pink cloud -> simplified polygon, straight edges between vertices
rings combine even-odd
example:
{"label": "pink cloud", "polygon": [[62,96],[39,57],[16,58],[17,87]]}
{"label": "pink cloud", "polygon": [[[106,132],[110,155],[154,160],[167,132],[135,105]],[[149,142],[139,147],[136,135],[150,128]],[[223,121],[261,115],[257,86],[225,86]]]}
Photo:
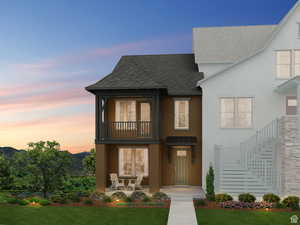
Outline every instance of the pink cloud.
{"label": "pink cloud", "polygon": [[188,35],[173,35],[175,36],[164,37],[160,39],[149,40],[145,40],[117,45],[111,47],[105,48],[99,48],[91,49],[68,55],[58,57],[42,61],[37,63],[31,63],[17,64],[13,65],[20,71],[25,70],[33,72],[39,72],[45,70],[49,70],[57,68],[62,66],[87,62],[91,60],[96,59],[100,57],[115,56],[120,56],[126,54],[129,52],[134,52],[138,51],[139,52],[152,51],[158,48],[163,47],[172,43],[176,44],[181,42],[191,37]]}
{"label": "pink cloud", "polygon": [[89,104],[93,104],[93,99],[91,95],[87,92],[83,88],[68,88],[60,90],[53,91],[46,93],[41,94],[37,94],[34,96],[25,97],[23,96],[19,96],[10,98],[8,97],[1,101],[0,111],[25,111],[37,109],[46,109],[53,108],[66,105]]}

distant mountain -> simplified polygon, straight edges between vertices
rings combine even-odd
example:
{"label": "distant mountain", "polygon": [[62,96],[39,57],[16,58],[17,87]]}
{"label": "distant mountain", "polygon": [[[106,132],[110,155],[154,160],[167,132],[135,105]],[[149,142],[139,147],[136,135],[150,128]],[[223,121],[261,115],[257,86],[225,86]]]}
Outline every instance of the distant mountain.
{"label": "distant mountain", "polygon": [[22,150],[18,150],[14,148],[10,147],[0,147],[0,154],[2,153],[4,156],[10,158],[17,152],[24,151]]}
{"label": "distant mountain", "polygon": [[[84,172],[83,165],[82,163],[84,158],[91,154],[88,152],[83,152],[79,153],[75,153],[75,154],[70,153],[72,160],[71,171],[72,175],[83,175]],[[25,150],[18,150],[14,148],[10,147],[0,147],[0,154],[2,153],[6,158],[10,159],[15,153],[20,152]]]}

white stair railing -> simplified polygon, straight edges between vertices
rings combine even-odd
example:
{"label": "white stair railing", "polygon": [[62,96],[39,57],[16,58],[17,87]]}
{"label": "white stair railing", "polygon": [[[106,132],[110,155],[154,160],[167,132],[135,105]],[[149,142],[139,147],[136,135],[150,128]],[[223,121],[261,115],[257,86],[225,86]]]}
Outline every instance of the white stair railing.
{"label": "white stair railing", "polygon": [[266,185],[272,188],[274,192],[279,192],[279,185],[280,185],[277,160],[279,152],[278,149],[280,141],[280,119],[276,119],[260,130],[253,136],[246,141],[240,144],[241,156],[241,165],[246,169],[251,172],[255,175]]}

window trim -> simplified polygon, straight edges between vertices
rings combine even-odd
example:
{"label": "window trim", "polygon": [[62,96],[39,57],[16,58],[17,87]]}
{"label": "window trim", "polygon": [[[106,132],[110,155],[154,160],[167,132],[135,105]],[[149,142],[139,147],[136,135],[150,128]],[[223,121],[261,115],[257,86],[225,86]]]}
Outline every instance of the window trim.
{"label": "window trim", "polygon": [[[173,126],[174,130],[181,131],[186,131],[190,130],[190,114],[191,108],[190,110],[191,106],[190,107],[191,103],[191,98],[173,98]],[[176,101],[187,101],[188,103],[188,127],[186,128],[180,128],[176,127]]]}
{"label": "window trim", "polygon": [[[281,49],[275,50],[275,67],[276,79],[281,80],[288,80],[294,78],[295,76],[299,76],[300,75],[296,75],[295,65],[296,67],[295,60],[295,53],[296,51],[300,51],[300,49],[296,48],[298,49]],[[290,68],[290,76],[287,78],[279,77],[278,75],[278,71],[277,66],[279,65],[278,63],[277,56],[278,52],[283,52],[285,51],[289,51],[291,55],[290,56],[290,63],[291,61]],[[300,27],[300,22],[299,25]],[[300,65],[299,63],[298,65]],[[299,37],[300,39],[300,36]]]}
{"label": "window trim", "polygon": [[135,151],[137,149],[146,149],[147,153],[146,155],[147,157],[145,161],[147,163],[146,166],[146,175],[143,176],[146,178],[148,178],[150,175],[150,165],[149,148],[146,146],[121,146],[117,148],[118,154],[118,162],[117,166],[118,176],[120,177],[124,177],[128,178],[132,177],[136,177],[136,175],[121,175],[121,171],[120,162],[121,159],[120,154],[120,150],[123,149],[130,149]]}
{"label": "window trim", "polygon": [[[282,80],[288,80],[292,78],[293,76],[293,62],[294,64],[293,55],[294,55],[292,50],[290,49],[283,49],[279,50],[276,50],[275,53],[276,53],[275,56],[275,66],[276,74],[276,78]],[[281,52],[289,52],[290,54],[290,63],[289,65],[290,73],[288,78],[282,77],[279,76],[278,71],[278,66],[283,65],[288,65],[286,64],[279,64],[278,61],[278,53]]]}
{"label": "window trim", "polygon": [[[223,96],[221,97],[219,97],[219,117],[218,115],[219,121],[219,128],[223,130],[229,129],[232,130],[232,129],[237,130],[241,129],[242,130],[253,129],[254,127],[254,101],[255,97],[251,96],[241,97]],[[247,127],[236,127],[236,123],[237,117],[236,119],[237,107],[236,100],[242,98],[251,99],[251,126]],[[230,99],[234,99],[234,126],[232,127],[222,127],[222,107],[221,103],[222,99],[227,99],[225,98]]]}

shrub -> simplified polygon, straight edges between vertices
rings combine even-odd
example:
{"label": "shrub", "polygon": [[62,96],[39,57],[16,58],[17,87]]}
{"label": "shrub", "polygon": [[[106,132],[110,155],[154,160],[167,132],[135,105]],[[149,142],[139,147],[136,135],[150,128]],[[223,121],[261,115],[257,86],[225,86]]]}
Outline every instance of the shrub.
{"label": "shrub", "polygon": [[133,201],[138,200],[142,200],[146,197],[148,196],[143,192],[141,191],[135,191],[130,195],[132,196],[130,196]]}
{"label": "shrub", "polygon": [[274,207],[279,209],[286,208],[282,203],[278,202],[277,204],[276,202]]}
{"label": "shrub", "polygon": [[238,198],[240,202],[244,202],[249,203],[255,202],[256,200],[255,196],[254,196],[249,193],[242,193],[244,194],[240,194]]}
{"label": "shrub", "polygon": [[127,197],[125,200],[125,202],[132,202],[134,200],[130,197]]}
{"label": "shrub", "polygon": [[120,192],[116,192],[111,195],[111,199],[114,201],[119,200],[125,201],[127,197],[127,196],[124,192],[118,191]]}
{"label": "shrub", "polygon": [[84,204],[89,205],[93,205],[93,201],[90,199],[86,199],[85,201],[84,199]]}
{"label": "shrub", "polygon": [[74,192],[73,193],[69,193],[67,197],[67,198],[73,202],[80,202],[80,198],[78,193]]}
{"label": "shrub", "polygon": [[220,202],[232,201],[233,199],[231,195],[224,193],[226,194],[219,194],[215,195],[215,201]]}
{"label": "shrub", "polygon": [[29,203],[29,201],[21,199],[17,199],[17,204],[18,204],[22,206],[28,205]]}
{"label": "shrub", "polygon": [[215,200],[214,183],[214,171],[212,165],[211,167],[210,165],[209,170],[206,176],[206,196],[209,201],[213,201]]}
{"label": "shrub", "polygon": [[230,208],[237,209],[248,208],[259,209],[274,208],[274,203],[264,202],[246,202],[230,201],[226,201],[228,202],[223,202],[219,203],[220,207],[223,208]]}
{"label": "shrub", "polygon": [[[103,201],[107,203],[112,202],[112,200],[110,196],[105,196],[103,200]],[[127,201],[127,198],[126,199]]]}
{"label": "shrub", "polygon": [[10,204],[17,204],[18,203],[18,199],[16,198],[7,198],[6,202]]}
{"label": "shrub", "polygon": [[152,197],[154,200],[164,201],[165,200],[169,200],[170,199],[168,195],[162,192],[157,192],[153,194]]}
{"label": "shrub", "polygon": [[94,200],[98,200],[103,201],[106,196],[105,193],[99,192],[94,192],[90,195],[90,199]]}
{"label": "shrub", "polygon": [[152,200],[147,196],[145,196],[143,200],[143,202],[150,202]]}
{"label": "shrub", "polygon": [[205,199],[196,199],[195,198],[194,203],[196,207],[201,206],[206,206],[207,204]]}
{"label": "shrub", "polygon": [[285,198],[282,202],[282,204],[286,207],[297,209],[298,206],[299,208],[299,198],[295,196],[289,196]]}
{"label": "shrub", "polygon": [[41,199],[43,200],[40,200],[39,204],[43,206],[51,205],[50,204],[51,202],[50,201],[46,199]]}
{"label": "shrub", "polygon": [[266,194],[263,196],[263,200],[267,202],[273,203],[277,203],[280,202],[280,197],[272,193],[268,193],[270,194]]}
{"label": "shrub", "polygon": [[67,203],[67,198],[65,194],[54,194],[56,195],[52,195],[50,199],[51,199],[51,201],[56,203],[65,204]]}

